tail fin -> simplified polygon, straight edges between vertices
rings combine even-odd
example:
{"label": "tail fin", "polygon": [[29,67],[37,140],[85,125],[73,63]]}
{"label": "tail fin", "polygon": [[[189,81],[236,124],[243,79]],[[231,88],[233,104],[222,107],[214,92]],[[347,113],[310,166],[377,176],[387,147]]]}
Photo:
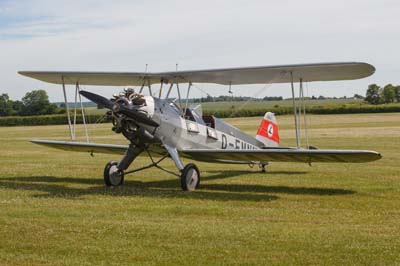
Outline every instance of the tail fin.
{"label": "tail fin", "polygon": [[276,119],[274,113],[268,112],[264,115],[264,116],[256,136],[256,139],[263,143],[266,147],[275,147],[279,146],[279,138],[278,127]]}

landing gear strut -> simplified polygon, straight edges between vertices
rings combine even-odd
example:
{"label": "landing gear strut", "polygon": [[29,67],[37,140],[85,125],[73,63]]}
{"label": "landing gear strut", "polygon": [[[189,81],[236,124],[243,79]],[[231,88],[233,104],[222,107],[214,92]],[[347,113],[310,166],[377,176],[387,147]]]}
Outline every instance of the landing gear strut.
{"label": "landing gear strut", "polygon": [[198,169],[196,165],[195,164],[189,163],[184,168],[181,172],[180,181],[182,190],[187,191],[193,191],[199,187],[200,183],[200,174]]}

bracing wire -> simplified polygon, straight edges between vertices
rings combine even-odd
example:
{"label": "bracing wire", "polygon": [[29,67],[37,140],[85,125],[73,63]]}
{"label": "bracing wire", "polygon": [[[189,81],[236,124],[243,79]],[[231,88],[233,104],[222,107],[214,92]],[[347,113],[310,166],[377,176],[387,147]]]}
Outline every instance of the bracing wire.
{"label": "bracing wire", "polygon": [[229,118],[231,118],[233,117],[240,111],[248,105],[250,101],[254,100],[254,98],[256,98],[264,91],[272,85],[270,84],[264,84],[264,86],[257,91],[247,100],[238,107],[235,111],[230,114]]}
{"label": "bracing wire", "polygon": [[[248,103],[253,100],[251,98],[256,98],[264,91],[268,88],[271,87],[273,82],[280,76],[276,76],[273,80],[272,78],[272,82],[264,84],[264,86],[254,93],[250,99],[247,100],[236,109],[235,110],[234,112],[230,114],[229,118],[231,118],[233,117],[248,104]],[[194,88],[199,90],[200,92],[205,94],[206,95],[210,95],[206,91],[197,85],[198,84],[193,83],[192,85]],[[185,79],[184,80],[189,83],[190,82]],[[212,113],[215,114],[215,113],[216,112]],[[216,111],[215,109],[214,111]]]}
{"label": "bracing wire", "polygon": [[234,115],[235,115],[246,106],[249,102],[253,100],[252,98],[257,98],[261,93],[263,91],[271,87],[275,80],[277,80],[278,76],[275,76],[270,83],[266,83],[262,88],[257,91],[256,92],[256,93],[252,95],[252,97],[239,106],[235,111],[236,112],[231,113],[230,118],[234,117]]}
{"label": "bracing wire", "polygon": [[[261,88],[247,100],[236,109],[235,110],[234,112],[230,114],[229,118],[233,117],[234,116],[248,104],[252,99],[252,98],[256,98],[258,96],[269,87],[274,83],[274,81],[278,79],[279,77],[279,75],[275,76],[270,83],[267,83]],[[192,83],[193,88],[194,88],[205,94],[206,95],[210,95],[206,91],[196,84],[194,83]],[[192,82],[185,79],[186,78],[181,77],[185,82],[186,83],[190,83]],[[215,112],[211,114],[214,115],[215,113]]]}
{"label": "bracing wire", "polygon": [[[311,117],[312,116],[308,115],[307,124],[308,138],[308,142],[310,142],[311,138],[311,130],[312,132],[311,127],[312,129],[311,122]],[[306,99],[309,99],[309,95],[308,82],[306,82]]]}

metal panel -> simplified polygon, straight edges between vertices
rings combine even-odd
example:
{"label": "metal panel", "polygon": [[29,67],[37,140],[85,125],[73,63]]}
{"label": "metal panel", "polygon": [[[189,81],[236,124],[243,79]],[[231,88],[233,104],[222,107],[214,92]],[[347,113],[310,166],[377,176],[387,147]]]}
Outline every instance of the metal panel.
{"label": "metal panel", "polygon": [[212,128],[208,127],[207,128],[207,133],[208,137],[209,137],[213,139],[218,140],[218,138],[216,130]]}
{"label": "metal panel", "polygon": [[190,132],[195,133],[199,133],[199,128],[197,123],[189,120],[184,120],[186,121],[187,129]]}

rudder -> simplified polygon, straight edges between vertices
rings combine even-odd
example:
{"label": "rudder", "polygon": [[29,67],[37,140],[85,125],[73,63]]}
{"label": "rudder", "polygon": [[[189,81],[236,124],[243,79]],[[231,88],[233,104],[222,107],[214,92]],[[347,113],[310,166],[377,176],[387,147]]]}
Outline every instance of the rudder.
{"label": "rudder", "polygon": [[256,139],[261,142],[267,147],[275,147],[279,146],[279,138],[278,125],[275,116],[275,114],[271,112],[266,112],[262,120],[256,136]]}

